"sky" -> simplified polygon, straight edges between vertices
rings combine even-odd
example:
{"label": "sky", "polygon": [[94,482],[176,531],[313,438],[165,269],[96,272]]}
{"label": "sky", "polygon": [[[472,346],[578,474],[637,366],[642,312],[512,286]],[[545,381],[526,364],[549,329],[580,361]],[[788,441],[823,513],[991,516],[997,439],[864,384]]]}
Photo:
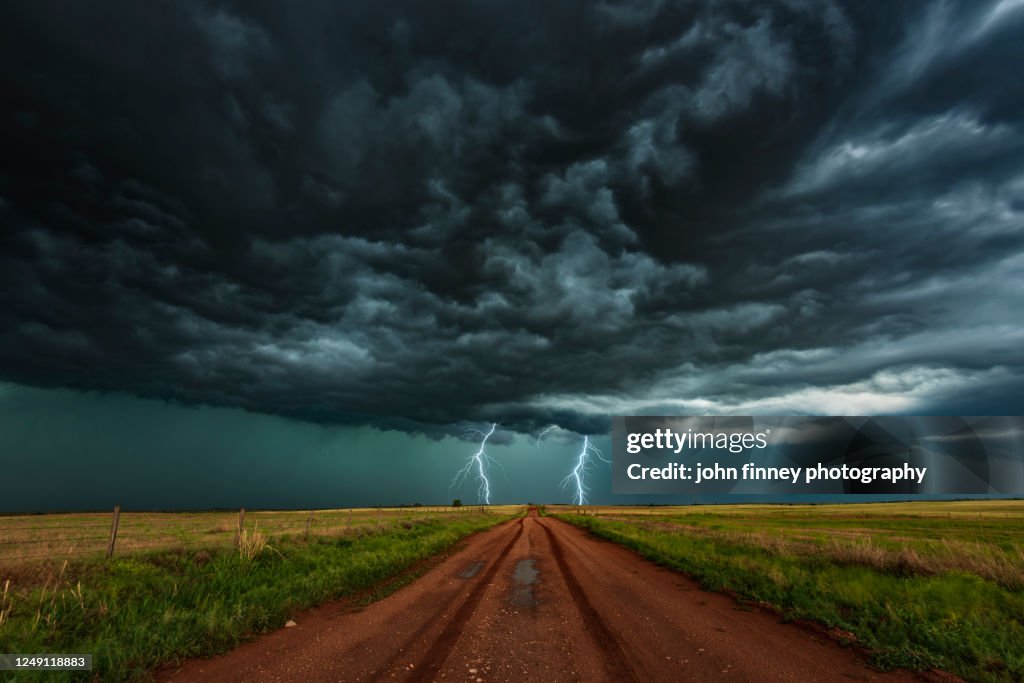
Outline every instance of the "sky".
{"label": "sky", "polygon": [[[0,114],[0,459],[9,483],[0,508],[25,510],[133,505],[161,507],[363,505],[476,499],[475,483],[449,487],[452,475],[476,449],[475,432],[498,423],[489,451],[508,471],[494,483],[495,502],[568,500],[560,485],[585,434],[604,444],[612,415],[1024,414],[1024,76],[1024,2],[729,2],[399,3],[385,2],[7,3],[0,9],[3,107]],[[606,470],[594,468],[593,500],[614,503]]]}

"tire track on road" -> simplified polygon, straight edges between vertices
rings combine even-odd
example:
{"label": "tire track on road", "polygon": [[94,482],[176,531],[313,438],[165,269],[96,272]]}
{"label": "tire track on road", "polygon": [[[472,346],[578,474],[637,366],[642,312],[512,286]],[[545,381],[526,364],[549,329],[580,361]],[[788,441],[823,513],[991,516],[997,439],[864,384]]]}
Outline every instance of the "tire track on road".
{"label": "tire track on road", "polygon": [[[425,641],[429,633],[437,629],[437,624],[443,621],[445,610],[452,605],[462,593],[460,588],[446,602],[434,604],[436,599],[430,598],[410,605],[421,614],[431,613],[433,617],[422,619],[421,625],[407,633],[403,633],[395,639],[395,654],[387,662],[368,669],[368,680],[380,680],[385,676],[385,672],[394,667],[399,660],[405,660],[410,649],[414,649],[417,643]],[[379,633],[369,632],[356,639],[353,649],[364,653],[380,641]],[[504,547],[500,536],[485,541],[485,546],[476,552],[474,556],[487,558]],[[517,522],[509,521],[494,528],[498,530],[514,526]],[[471,576],[459,576],[463,579],[473,579],[478,572],[474,572]],[[480,560],[481,567],[486,563]],[[463,585],[469,585],[470,580]]]}
{"label": "tire track on road", "polygon": [[[523,518],[519,518],[515,535],[502,549],[498,556],[487,569],[460,607],[449,619],[445,628],[429,648],[425,657],[406,680],[412,682],[433,681],[459,638],[501,565],[523,533]],[[386,673],[386,669],[380,673]]]}
{"label": "tire track on road", "polygon": [[579,582],[567,563],[562,545],[546,523],[536,522],[543,528],[551,545],[554,558],[561,574],[587,628],[588,633],[594,638],[597,648],[603,656],[609,673],[617,681],[629,681],[637,683],[641,680],[627,662],[624,648],[618,638],[607,626],[586,596]]}

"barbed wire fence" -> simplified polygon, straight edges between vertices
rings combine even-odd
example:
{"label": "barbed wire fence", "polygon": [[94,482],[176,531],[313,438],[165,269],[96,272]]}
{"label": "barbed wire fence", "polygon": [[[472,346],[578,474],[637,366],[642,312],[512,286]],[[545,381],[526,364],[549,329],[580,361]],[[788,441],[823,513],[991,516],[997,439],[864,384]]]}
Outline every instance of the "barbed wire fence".
{"label": "barbed wire fence", "polygon": [[251,510],[204,512],[128,512],[117,506],[110,513],[65,513],[0,516],[0,564],[53,560],[110,558],[161,550],[213,550],[237,546],[244,531],[260,532],[269,538],[316,538],[391,529],[399,525],[413,525],[416,521],[459,514],[487,514],[493,511],[485,506],[425,506],[297,510],[293,511]]}

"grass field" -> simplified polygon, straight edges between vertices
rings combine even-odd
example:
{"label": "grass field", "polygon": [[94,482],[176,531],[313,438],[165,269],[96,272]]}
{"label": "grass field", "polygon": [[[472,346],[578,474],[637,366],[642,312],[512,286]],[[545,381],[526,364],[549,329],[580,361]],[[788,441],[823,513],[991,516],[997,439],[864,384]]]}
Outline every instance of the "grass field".
{"label": "grass field", "polygon": [[0,517],[0,539],[10,542],[0,560],[0,653],[93,653],[93,674],[19,674],[18,680],[146,680],[154,667],[182,658],[224,651],[254,634],[278,628],[298,611],[341,596],[359,595],[362,600],[376,599],[415,577],[417,563],[449,548],[460,539],[523,512],[519,506],[499,506],[486,509],[399,508],[393,509],[316,511],[306,537],[309,512],[247,512],[240,547],[236,546],[238,513],[122,513],[115,556],[104,560],[111,515],[43,515]]}
{"label": "grass field", "polygon": [[973,681],[1024,681],[1024,501],[960,501],[830,505],[739,505],[668,507],[603,507],[579,509],[548,505],[547,512],[635,550],[654,561],[687,572],[709,589],[733,593],[746,602],[773,607],[789,620],[810,620],[831,628],[840,639],[869,649],[878,667],[941,668]]}
{"label": "grass field", "polygon": [[[0,516],[0,567],[25,561],[51,559],[88,559],[105,555],[110,535],[112,512]],[[239,511],[217,512],[122,512],[114,548],[116,556],[169,548],[221,548],[235,545],[239,520]],[[316,510],[310,519],[310,511],[246,511],[244,518],[245,527],[278,537],[306,534],[307,528],[310,536],[330,536],[342,531],[392,525],[426,516],[456,514],[455,507],[364,508]],[[463,515],[477,508],[467,506],[457,509]],[[506,515],[507,509],[491,507],[492,512]]]}

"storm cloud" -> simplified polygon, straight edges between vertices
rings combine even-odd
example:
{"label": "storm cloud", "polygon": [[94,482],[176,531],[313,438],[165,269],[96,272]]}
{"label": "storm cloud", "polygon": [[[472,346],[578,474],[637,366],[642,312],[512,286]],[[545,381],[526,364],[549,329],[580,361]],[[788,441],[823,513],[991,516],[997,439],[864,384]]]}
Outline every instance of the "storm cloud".
{"label": "storm cloud", "polygon": [[0,287],[0,379],[33,386],[121,392],[185,403],[237,408],[313,422],[379,426],[440,435],[483,420],[528,433],[552,423],[581,433],[606,431],[608,415],[640,413],[1017,413],[1024,407],[1024,82],[1024,2],[849,3],[795,0],[766,4],[649,0],[635,2],[503,3],[26,3],[5,5],[0,133]]}

